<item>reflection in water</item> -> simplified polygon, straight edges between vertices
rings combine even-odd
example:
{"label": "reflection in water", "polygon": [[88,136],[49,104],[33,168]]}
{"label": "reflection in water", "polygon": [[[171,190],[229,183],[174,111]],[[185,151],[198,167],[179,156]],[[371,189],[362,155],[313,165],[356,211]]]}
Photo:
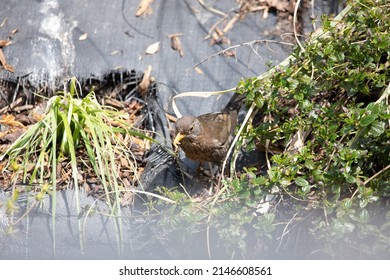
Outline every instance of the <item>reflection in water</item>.
{"label": "reflection in water", "polygon": [[[0,217],[1,221],[0,232],[0,259],[208,259],[209,255],[214,259],[301,259],[360,258],[368,257],[355,254],[356,249],[341,243],[343,254],[334,256],[323,253],[327,246],[310,235],[309,225],[304,223],[297,224],[287,229],[290,234],[286,234],[286,227],[284,226],[274,232],[274,238],[259,239],[249,229],[245,229],[247,248],[245,254],[241,254],[239,241],[235,246],[221,239],[221,235],[216,232],[220,229],[203,227],[194,232],[186,232],[179,225],[176,229],[161,223],[161,217],[142,215],[133,209],[124,208],[120,218],[108,217],[106,204],[96,200],[81,193],[80,205],[84,208],[81,214],[77,215],[73,191],[64,191],[57,194],[56,203],[55,227],[52,226],[53,217],[51,213],[52,201],[48,196],[42,206],[31,211],[19,224],[11,226],[11,220],[15,221],[19,217],[9,217],[5,209],[6,198],[4,194],[0,195]],[[26,212],[27,201],[19,203],[19,216]]]}

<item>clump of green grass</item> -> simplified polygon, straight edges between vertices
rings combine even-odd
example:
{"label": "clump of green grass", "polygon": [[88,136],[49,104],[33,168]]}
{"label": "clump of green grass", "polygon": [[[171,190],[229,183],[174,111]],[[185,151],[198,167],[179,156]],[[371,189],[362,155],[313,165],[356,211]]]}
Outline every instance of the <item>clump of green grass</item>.
{"label": "clump of green grass", "polygon": [[[78,81],[73,77],[69,82],[69,90],[66,89],[48,100],[46,111],[41,120],[32,126],[12,144],[2,157],[7,157],[8,162],[5,168],[22,175],[13,177],[20,180],[28,186],[34,184],[43,184],[49,181],[51,185],[50,191],[56,191],[58,181],[62,175],[57,172],[58,165],[64,160],[68,160],[72,171],[72,180],[73,186],[76,190],[80,190],[78,177],[80,169],[91,167],[103,187],[107,204],[119,205],[119,200],[120,191],[124,189],[119,181],[119,167],[117,163],[119,159],[126,161],[135,174],[135,178],[138,178],[136,161],[132,156],[129,146],[124,139],[123,135],[131,135],[149,141],[154,141],[146,133],[132,127],[124,120],[129,116],[125,114],[99,104],[93,91],[83,98],[79,98]],[[87,155],[88,159],[83,159],[78,155],[82,151]]]}

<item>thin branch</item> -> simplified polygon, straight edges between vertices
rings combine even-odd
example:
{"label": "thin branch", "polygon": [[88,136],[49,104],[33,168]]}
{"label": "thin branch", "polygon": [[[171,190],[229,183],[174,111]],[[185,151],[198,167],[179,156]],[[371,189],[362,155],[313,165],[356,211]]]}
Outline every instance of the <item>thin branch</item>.
{"label": "thin branch", "polygon": [[[250,47],[252,50],[256,55],[257,56],[262,60],[262,59],[261,55],[256,51],[258,50],[254,48],[254,45],[250,45]],[[268,48],[268,43],[267,46]],[[268,49],[270,49],[269,47]]]}
{"label": "thin branch", "polygon": [[[228,159],[232,151],[242,132],[253,112],[255,108],[255,103],[252,103],[252,104],[247,113],[245,118],[238,131],[232,143],[229,148],[222,166],[222,169],[221,174],[223,180],[224,178],[224,171],[227,163],[227,159]],[[222,193],[221,191],[220,193]]]}
{"label": "thin branch", "polygon": [[297,43],[302,51],[305,51],[305,49],[302,45],[298,38],[296,25],[297,21],[297,19],[298,9],[301,2],[301,0],[298,0],[295,6],[293,18],[293,22],[294,36]]}
{"label": "thin branch", "polygon": [[227,18],[227,16],[222,18],[221,18],[209,29],[208,34],[205,38],[205,39],[209,39],[212,35],[212,34],[219,24]]}
{"label": "thin branch", "polygon": [[236,49],[243,46],[251,46],[253,49],[253,45],[259,44],[262,43],[268,44],[271,43],[279,44],[289,46],[293,46],[295,45],[290,43],[284,42],[282,42],[274,40],[267,40],[263,39],[261,40],[255,40],[248,42],[243,43],[231,46],[224,49],[203,59],[199,62],[193,66],[187,69],[186,71],[190,70],[188,69],[193,69],[199,66],[205,62],[215,57],[223,54],[228,51]]}
{"label": "thin branch", "polygon": [[31,204],[31,207],[20,217],[15,221],[13,221],[12,220],[11,225],[16,225],[22,221],[32,210],[36,208],[36,207],[39,202],[40,201],[36,200]]}
{"label": "thin branch", "polygon": [[285,235],[287,234],[287,229],[291,223],[300,212],[299,210],[298,212],[296,212],[293,216],[288,222],[283,230],[279,244],[276,250],[278,251],[281,246],[282,243]]}
{"label": "thin branch", "polygon": [[[364,186],[366,185],[375,178],[379,176],[381,174],[389,169],[390,169],[390,164],[388,165],[384,168],[363,182],[362,185]],[[359,190],[359,186],[352,195],[351,198],[352,200],[358,192]]]}
{"label": "thin branch", "polygon": [[388,165],[383,169],[376,173],[372,176],[363,182],[363,185],[366,185],[367,184],[372,180],[378,176],[382,173],[386,171],[390,168],[390,164]]}
{"label": "thin branch", "polygon": [[227,15],[221,11],[218,10],[214,8],[207,5],[204,1],[205,0],[198,0],[199,4],[205,9],[213,13],[223,17],[226,17]]}
{"label": "thin branch", "polygon": [[318,29],[316,28],[316,24],[314,20],[315,16],[314,12],[315,10],[315,0],[311,1],[311,16],[312,20],[313,30],[314,30]]}

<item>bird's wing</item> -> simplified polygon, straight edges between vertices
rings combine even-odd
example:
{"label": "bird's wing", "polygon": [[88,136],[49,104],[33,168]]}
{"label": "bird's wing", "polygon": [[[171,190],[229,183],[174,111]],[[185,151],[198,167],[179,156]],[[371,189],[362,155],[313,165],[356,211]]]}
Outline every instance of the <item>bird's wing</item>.
{"label": "bird's wing", "polygon": [[208,140],[210,144],[215,144],[212,146],[223,146],[229,139],[233,133],[237,120],[237,115],[232,112],[226,113],[225,111],[220,113],[214,113],[202,115],[198,117],[202,124],[202,128],[205,135],[210,135]]}

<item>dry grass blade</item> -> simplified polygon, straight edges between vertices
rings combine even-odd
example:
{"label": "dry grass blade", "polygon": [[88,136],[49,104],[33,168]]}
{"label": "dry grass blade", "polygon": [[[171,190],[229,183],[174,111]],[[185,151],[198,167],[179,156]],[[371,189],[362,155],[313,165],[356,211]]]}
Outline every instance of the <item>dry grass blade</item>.
{"label": "dry grass blade", "polygon": [[136,12],[135,16],[138,17],[143,15],[150,14],[151,12],[151,4],[152,4],[154,0],[141,0],[138,6],[137,12]]}
{"label": "dry grass blade", "polygon": [[179,36],[169,36],[171,39],[171,48],[174,50],[178,51],[180,56],[182,57],[184,56],[184,52],[181,42],[179,38]]}
{"label": "dry grass blade", "polygon": [[[254,45],[261,44],[261,43],[266,44],[272,43],[284,45],[289,46],[293,46],[293,44],[289,43],[272,40],[253,40],[253,41],[241,43],[236,45],[230,46],[214,54],[203,59],[202,60],[186,70],[193,69],[191,68],[196,68],[205,62],[210,60],[215,57],[228,53],[240,47],[245,46],[249,46],[253,48]],[[290,60],[286,60],[284,61],[288,61]]]}
{"label": "dry grass blade", "polygon": [[150,55],[152,55],[158,52],[160,47],[160,41],[156,42],[148,46],[145,52],[145,54]]}
{"label": "dry grass blade", "polygon": [[4,47],[10,45],[12,42],[13,41],[7,40],[0,40],[0,47]]}
{"label": "dry grass blade", "polygon": [[234,24],[238,21],[239,17],[240,17],[239,14],[236,14],[226,25],[223,30],[223,33],[225,33],[229,31],[229,30],[233,28]]}
{"label": "dry grass blade", "polygon": [[88,33],[86,33],[82,34],[79,38],[79,41],[83,41],[87,39],[88,37]]}
{"label": "dry grass blade", "polygon": [[218,10],[206,4],[204,0],[198,0],[199,4],[204,8],[209,11],[217,15],[224,17],[226,17],[226,14],[221,11]]}
{"label": "dry grass blade", "polygon": [[147,92],[148,88],[149,89],[151,82],[151,78],[152,66],[150,65],[149,64],[147,68],[145,71],[141,81],[139,85],[139,89],[142,97],[143,96],[144,97]]}
{"label": "dry grass blade", "polygon": [[235,90],[235,88],[232,88],[232,89],[221,91],[200,92],[187,92],[181,93],[175,96],[174,97],[172,100],[172,107],[175,114],[178,118],[182,117],[182,115],[177,107],[175,100],[175,99],[179,98],[188,97],[194,97],[207,98],[211,96],[214,96],[223,94],[231,92]]}
{"label": "dry grass blade", "polygon": [[1,48],[0,49],[0,61],[3,66],[6,70],[10,72],[14,72],[14,68],[10,65],[7,62],[3,52]]}

